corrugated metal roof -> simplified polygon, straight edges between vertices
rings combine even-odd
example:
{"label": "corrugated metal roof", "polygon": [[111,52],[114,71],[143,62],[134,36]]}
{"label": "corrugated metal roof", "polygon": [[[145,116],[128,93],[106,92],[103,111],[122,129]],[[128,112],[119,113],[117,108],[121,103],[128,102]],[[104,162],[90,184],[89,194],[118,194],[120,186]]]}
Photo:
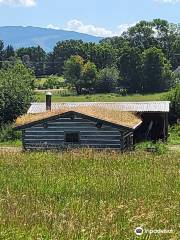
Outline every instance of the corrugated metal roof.
{"label": "corrugated metal roof", "polygon": [[[105,108],[110,109],[127,112],[169,112],[170,110],[170,102],[168,101],[156,101],[152,102],[105,102],[77,102],[56,103],[52,103],[52,110],[58,110],[62,108],[69,107],[67,108],[80,107],[86,107],[84,106],[93,107],[101,107]],[[46,112],[46,104],[44,103],[32,103],[28,111],[28,113],[33,114]]]}

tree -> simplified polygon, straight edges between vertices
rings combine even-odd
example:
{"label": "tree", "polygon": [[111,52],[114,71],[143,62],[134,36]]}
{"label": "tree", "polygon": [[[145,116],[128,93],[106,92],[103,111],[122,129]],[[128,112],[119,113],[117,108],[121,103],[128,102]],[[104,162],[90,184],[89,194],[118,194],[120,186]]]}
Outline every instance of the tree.
{"label": "tree", "polygon": [[114,67],[108,67],[101,70],[100,70],[96,86],[96,91],[100,93],[109,93],[114,91],[117,86],[118,81],[119,77],[119,73],[117,69]]}
{"label": "tree", "polygon": [[176,69],[179,65],[180,67],[180,33],[179,36],[177,36],[176,40],[174,42],[174,50],[173,48],[174,54],[174,69]]}
{"label": "tree", "polygon": [[114,50],[117,49],[119,50],[124,48],[125,47],[130,46],[129,40],[125,38],[122,36],[119,37],[115,36],[116,37],[111,37],[105,38],[100,41],[101,44],[107,44],[112,47],[113,47]]}
{"label": "tree", "polygon": [[21,59],[24,65],[28,68],[34,69],[33,68],[33,63],[32,63],[29,55],[26,54],[22,56]]}
{"label": "tree", "polygon": [[33,95],[34,93],[33,89],[34,85],[34,76],[32,71],[28,69],[20,62],[16,62],[16,63],[11,65],[6,69],[1,69],[0,72],[0,124],[10,122],[14,120],[19,116],[25,113],[26,113],[28,107],[33,99]]}
{"label": "tree", "polygon": [[171,101],[170,117],[170,121],[174,122],[178,119],[180,119],[180,84],[178,84],[175,88],[171,90],[171,92],[167,94],[165,98],[167,99],[165,100]]}
{"label": "tree", "polygon": [[32,68],[34,71],[36,76],[40,76],[44,74],[45,72],[46,53],[40,46],[39,46],[37,47],[21,48],[17,50],[17,55],[28,68]]}
{"label": "tree", "polygon": [[176,32],[176,28],[174,24],[172,24],[168,23],[168,21],[160,19],[154,19],[152,23],[154,30],[156,34],[156,40],[158,44],[157,47],[161,49],[163,49],[162,50],[166,57],[170,61],[172,65],[175,65],[176,60],[175,57],[175,44],[177,36]]}
{"label": "tree", "polygon": [[83,66],[82,77],[82,84],[84,88],[89,89],[94,87],[95,85],[95,84],[97,77],[97,69],[95,64],[89,61]]}
{"label": "tree", "polygon": [[52,53],[48,53],[46,57],[45,68],[45,74],[49,76],[50,75],[55,74],[55,69],[54,54]]}
{"label": "tree", "polygon": [[102,69],[108,67],[113,66],[115,62],[115,55],[116,57],[115,51],[111,45],[102,43],[104,44],[95,44],[89,45],[88,55],[88,59],[92,62],[94,62],[98,69]]}
{"label": "tree", "polygon": [[54,74],[57,74],[62,75],[63,73],[64,67],[64,63],[73,55],[78,55],[82,57],[82,58],[86,60],[87,56],[86,51],[87,46],[86,45],[82,40],[65,40],[67,41],[58,42],[54,48],[53,52],[54,62]]}
{"label": "tree", "polygon": [[4,47],[4,44],[2,40],[0,40],[0,51],[2,51]]}
{"label": "tree", "polygon": [[142,21],[141,21],[134,26],[128,29],[128,31],[123,34],[124,37],[128,39],[132,47],[137,47],[141,49],[142,50],[148,49],[150,47],[155,46],[156,42],[156,40],[154,34],[153,26],[152,22]]}
{"label": "tree", "polygon": [[77,94],[81,94],[83,86],[82,77],[82,73],[84,65],[84,61],[82,57],[77,55],[73,56],[72,56],[65,62],[64,69],[64,74],[66,81],[71,87],[75,87]]}
{"label": "tree", "polygon": [[9,60],[11,57],[15,57],[15,53],[14,48],[10,45],[8,45],[4,51],[4,58],[5,60]]}
{"label": "tree", "polygon": [[162,50],[161,50],[154,47],[148,49],[144,51],[142,55],[143,57],[143,65],[142,69],[143,73],[143,80],[142,84],[143,90],[145,93],[154,92],[161,92],[166,90],[170,88],[171,82],[172,74],[170,62],[166,59],[164,54],[163,54]]}
{"label": "tree", "polygon": [[34,54],[35,64],[34,62],[35,74],[36,76],[40,76],[44,75],[45,69],[46,53],[39,45],[38,47],[34,49]]}
{"label": "tree", "polygon": [[141,92],[142,90],[142,59],[140,50],[136,48],[135,48],[128,47],[124,48],[120,54],[121,55],[117,61],[117,65],[122,77],[122,81],[123,85],[127,88],[129,92]]}
{"label": "tree", "polygon": [[152,21],[141,21],[134,26],[129,28],[127,31],[122,34],[122,37],[128,41],[131,47],[136,47],[140,49],[142,51],[151,47],[155,47],[161,49],[165,55],[166,58],[170,61],[173,68],[176,68],[177,66],[176,58],[175,45],[179,36],[180,30],[179,24],[171,24],[167,21],[162,19],[155,19]]}
{"label": "tree", "polygon": [[0,40],[0,69],[2,67],[3,53],[4,44],[3,41]]}

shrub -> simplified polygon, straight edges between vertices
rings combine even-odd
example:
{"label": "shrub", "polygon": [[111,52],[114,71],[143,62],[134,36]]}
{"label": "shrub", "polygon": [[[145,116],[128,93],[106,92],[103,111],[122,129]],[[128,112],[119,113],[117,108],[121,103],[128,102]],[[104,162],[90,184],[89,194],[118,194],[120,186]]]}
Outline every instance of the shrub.
{"label": "shrub", "polygon": [[44,83],[42,87],[44,89],[57,89],[65,87],[65,85],[64,81],[61,81],[57,78],[59,77],[49,76]]}
{"label": "shrub", "polygon": [[135,149],[138,150],[157,153],[160,154],[166,153],[167,149],[167,145],[164,143],[160,141],[159,141],[155,143],[147,141],[140,143],[135,146]]}
{"label": "shrub", "polygon": [[178,120],[176,119],[180,119],[180,84],[179,84],[173,89],[172,89],[170,93],[168,93],[165,97],[165,99],[171,101],[170,119],[171,122],[174,122]]}
{"label": "shrub", "polygon": [[128,92],[126,88],[117,88],[116,91],[116,93],[122,96],[127,96]]}
{"label": "shrub", "polygon": [[178,124],[176,125],[172,125],[174,126],[170,127],[170,131],[168,132],[170,132],[170,136],[168,140],[170,142],[168,143],[175,144],[180,144],[180,125]]}
{"label": "shrub", "polygon": [[0,142],[12,141],[17,140],[21,138],[21,132],[17,131],[16,132],[13,128],[13,125],[11,124],[6,124],[2,126],[0,130]]}

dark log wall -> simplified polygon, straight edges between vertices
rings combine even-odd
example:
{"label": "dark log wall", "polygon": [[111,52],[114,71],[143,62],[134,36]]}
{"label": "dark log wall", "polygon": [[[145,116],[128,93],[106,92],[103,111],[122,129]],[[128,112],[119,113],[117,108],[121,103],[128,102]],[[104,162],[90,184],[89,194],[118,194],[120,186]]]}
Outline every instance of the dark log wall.
{"label": "dark log wall", "polygon": [[78,132],[80,135],[80,142],[75,147],[84,147],[103,148],[122,149],[124,145],[123,146],[123,141],[122,137],[124,134],[127,135],[127,129],[121,129],[103,124],[101,128],[96,128],[97,121],[91,121],[87,119],[80,117],[76,117],[73,119],[66,117],[62,118],[59,118],[55,120],[46,123],[38,124],[29,128],[25,129],[23,135],[23,145],[25,149],[57,149],[61,148],[68,147],[68,145],[65,141],[65,132]]}

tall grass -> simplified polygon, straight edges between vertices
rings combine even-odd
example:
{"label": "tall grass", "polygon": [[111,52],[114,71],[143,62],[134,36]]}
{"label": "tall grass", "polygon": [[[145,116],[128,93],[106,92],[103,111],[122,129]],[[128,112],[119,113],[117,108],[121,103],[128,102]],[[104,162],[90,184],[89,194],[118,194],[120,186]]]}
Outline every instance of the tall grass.
{"label": "tall grass", "polygon": [[[171,239],[180,239],[179,228],[179,199],[180,195],[179,176],[179,157],[178,153],[167,153],[162,155],[136,152],[132,153],[122,154],[115,152],[97,152],[93,150],[74,150],[70,151],[57,153],[44,152],[34,153],[0,153],[0,239],[29,239],[50,239],[54,240],[59,239],[102,239],[111,240],[145,239],[162,240]],[[172,229],[174,233],[168,234],[154,234],[150,236],[145,234],[138,238],[134,233],[134,229],[140,226],[149,229]]]}
{"label": "tall grass", "polygon": [[180,124],[176,124],[178,125],[174,125],[171,127],[169,133],[170,131],[170,136],[168,140],[169,140],[169,143],[175,145],[179,145],[180,147]]}

